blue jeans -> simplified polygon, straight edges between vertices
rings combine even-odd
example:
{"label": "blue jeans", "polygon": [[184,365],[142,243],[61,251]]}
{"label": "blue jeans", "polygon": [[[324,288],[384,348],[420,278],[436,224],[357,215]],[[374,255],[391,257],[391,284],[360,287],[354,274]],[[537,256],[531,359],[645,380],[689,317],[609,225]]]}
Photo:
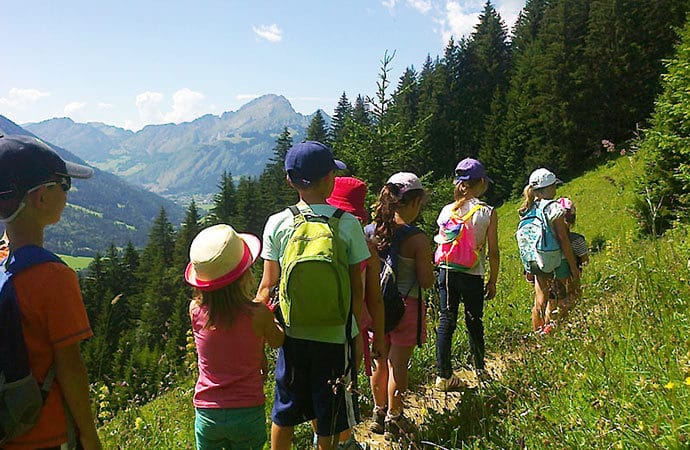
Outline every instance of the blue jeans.
{"label": "blue jeans", "polygon": [[238,408],[196,408],[195,435],[198,450],[213,450],[217,449],[236,450],[262,450],[267,438],[266,431],[266,418],[264,405],[254,407]]}
{"label": "blue jeans", "polygon": [[441,269],[438,278],[438,285],[440,297],[440,320],[437,335],[436,355],[437,363],[437,375],[443,378],[450,378],[453,373],[451,359],[453,334],[456,328],[460,301],[464,304],[464,313],[470,352],[476,369],[483,369],[485,349],[483,320],[484,292],[483,277],[476,275],[472,275],[460,272]]}

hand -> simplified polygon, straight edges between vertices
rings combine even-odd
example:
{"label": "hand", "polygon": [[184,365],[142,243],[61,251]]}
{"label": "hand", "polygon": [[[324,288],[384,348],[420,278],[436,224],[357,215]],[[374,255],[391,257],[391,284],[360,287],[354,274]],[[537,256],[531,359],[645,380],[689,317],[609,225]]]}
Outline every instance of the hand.
{"label": "hand", "polygon": [[489,281],[485,286],[484,292],[485,296],[485,300],[490,300],[494,298],[496,294],[496,282],[494,281]]}
{"label": "hand", "polygon": [[93,432],[80,432],[79,438],[79,442],[83,450],[101,450],[102,446],[99,438],[94,428]]}
{"label": "hand", "polygon": [[375,334],[373,340],[371,354],[372,359],[377,359],[382,357],[385,355],[386,347],[385,341],[384,337]]}
{"label": "hand", "polygon": [[261,365],[261,372],[262,380],[265,384],[268,378],[268,361],[265,353],[264,353]]}
{"label": "hand", "polygon": [[582,296],[582,291],[580,281],[580,277],[578,276],[572,276],[571,279],[570,284],[573,294],[575,294],[578,298]]}

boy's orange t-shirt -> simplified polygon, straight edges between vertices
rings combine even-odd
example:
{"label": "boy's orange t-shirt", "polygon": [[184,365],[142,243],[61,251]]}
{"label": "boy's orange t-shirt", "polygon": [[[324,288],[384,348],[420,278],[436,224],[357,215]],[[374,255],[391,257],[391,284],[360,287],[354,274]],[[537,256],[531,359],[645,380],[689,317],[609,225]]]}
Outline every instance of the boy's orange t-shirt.
{"label": "boy's orange t-shirt", "polygon": [[[49,368],[54,364],[54,350],[75,344],[93,335],[84,306],[76,273],[70,268],[62,264],[50,262],[37,265],[29,268],[14,277],[14,285],[22,318],[22,326],[32,372],[41,384]],[[29,432],[3,445],[5,450],[42,448],[58,446],[67,441],[67,424],[60,387],[57,378],[53,383],[47,399],[37,423]]]}

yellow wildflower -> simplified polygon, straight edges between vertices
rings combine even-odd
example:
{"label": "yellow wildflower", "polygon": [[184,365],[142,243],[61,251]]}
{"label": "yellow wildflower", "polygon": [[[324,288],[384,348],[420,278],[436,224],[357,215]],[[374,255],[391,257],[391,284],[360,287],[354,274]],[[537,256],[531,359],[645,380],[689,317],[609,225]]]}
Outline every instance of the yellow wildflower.
{"label": "yellow wildflower", "polygon": [[141,417],[137,417],[135,420],[135,428],[136,430],[140,430],[143,428],[144,422],[142,418]]}
{"label": "yellow wildflower", "polygon": [[684,382],[684,384],[690,386],[690,376],[686,378]]}
{"label": "yellow wildflower", "polygon": [[676,386],[676,384],[672,381],[670,381],[664,386],[667,390],[671,390],[675,388]]}

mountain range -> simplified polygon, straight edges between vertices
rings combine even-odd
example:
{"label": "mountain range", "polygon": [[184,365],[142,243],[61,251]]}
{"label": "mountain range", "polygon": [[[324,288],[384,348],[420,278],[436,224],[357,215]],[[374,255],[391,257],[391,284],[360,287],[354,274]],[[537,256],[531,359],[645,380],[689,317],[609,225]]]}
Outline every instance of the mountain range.
{"label": "mountain range", "polygon": [[[142,246],[146,243],[151,223],[159,213],[161,208],[165,208],[171,223],[176,224],[180,223],[184,215],[184,208],[169,200],[161,197],[140,187],[133,186],[117,176],[94,167],[95,173],[91,179],[75,181],[68,197],[68,204],[59,223],[47,228],[45,237],[46,247],[55,252],[79,256],[91,256],[97,251],[103,252],[112,243],[120,248],[130,242],[137,246]],[[84,160],[73,153],[51,142],[44,137],[30,132],[0,114],[0,132],[4,134],[21,134],[39,137],[54,149],[63,159],[86,165]],[[108,134],[101,132],[107,138],[118,139],[118,131],[107,128]]]}
{"label": "mountain range", "polygon": [[[296,112],[286,97],[269,94],[254,99],[236,111],[226,112],[218,116],[205,115],[190,122],[175,124],[149,125],[135,132],[97,122],[77,123],[68,118],[59,118],[22,125],[27,129],[46,140],[68,149],[95,167],[113,173],[138,186],[184,203],[192,195],[202,199],[215,193],[222,173],[227,170],[234,176],[254,176],[260,174],[268,160],[273,154],[277,136],[286,128],[290,129],[294,142],[302,139],[313,116],[306,116]],[[331,119],[322,112],[327,122]]]}

